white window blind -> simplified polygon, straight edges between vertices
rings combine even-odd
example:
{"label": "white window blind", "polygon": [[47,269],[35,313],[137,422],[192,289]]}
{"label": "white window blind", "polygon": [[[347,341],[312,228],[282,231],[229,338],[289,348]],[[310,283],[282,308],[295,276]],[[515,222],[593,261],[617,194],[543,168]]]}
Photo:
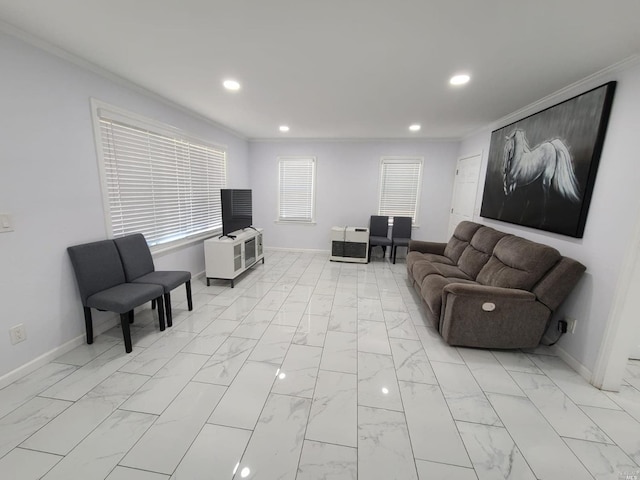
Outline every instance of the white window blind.
{"label": "white window blind", "polygon": [[103,183],[106,189],[106,200],[112,235],[116,237],[136,232],[143,233],[149,245],[159,245],[221,228],[221,214],[220,191],[226,184],[226,152],[221,148],[216,148],[184,138],[110,118],[108,112],[98,109],[103,167]]}
{"label": "white window blind", "polygon": [[308,223],[313,222],[314,216],[315,165],[315,158],[279,158],[279,207],[278,220],[290,222],[304,222]]}
{"label": "white window blind", "polygon": [[418,210],[423,160],[418,158],[383,157],[381,161],[380,174],[380,187],[379,214],[392,217],[397,216],[411,217],[415,225]]}

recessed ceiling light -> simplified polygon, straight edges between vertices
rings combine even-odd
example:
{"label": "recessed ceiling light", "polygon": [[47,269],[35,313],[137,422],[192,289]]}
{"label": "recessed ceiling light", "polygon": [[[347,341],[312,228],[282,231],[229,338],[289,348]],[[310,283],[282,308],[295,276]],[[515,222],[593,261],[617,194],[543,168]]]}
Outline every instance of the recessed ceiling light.
{"label": "recessed ceiling light", "polygon": [[236,91],[240,89],[240,85],[237,81],[229,79],[224,81],[223,84],[224,87],[229,90]]}
{"label": "recessed ceiling light", "polygon": [[280,132],[288,132],[290,129],[290,127],[286,125],[281,125],[279,128]]}
{"label": "recessed ceiling light", "polygon": [[419,131],[421,129],[421,125],[417,124],[411,124],[409,128],[410,131],[415,132]]}
{"label": "recessed ceiling light", "polygon": [[469,82],[470,78],[470,76],[466,74],[461,74],[451,77],[450,81],[449,81],[451,85],[463,85]]}

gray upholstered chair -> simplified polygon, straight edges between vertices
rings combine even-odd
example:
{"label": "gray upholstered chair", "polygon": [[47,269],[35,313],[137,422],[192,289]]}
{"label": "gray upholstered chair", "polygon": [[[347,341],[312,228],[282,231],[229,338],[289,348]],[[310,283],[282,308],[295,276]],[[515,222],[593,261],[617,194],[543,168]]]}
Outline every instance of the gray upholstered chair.
{"label": "gray upholstered chair", "polygon": [[191,273],[187,271],[156,271],[150,250],[144,236],[140,232],[115,239],[114,240],[121,258],[127,282],[137,283],[154,284],[162,286],[164,295],[164,302],[168,327],[172,327],[172,316],[170,292],[180,285],[185,284],[189,312],[193,309],[191,290]]}
{"label": "gray upholstered chair", "polygon": [[392,245],[391,239],[388,238],[388,216],[381,216],[375,215],[370,217],[369,236],[368,260],[370,260],[373,246],[381,246],[383,251],[383,258],[386,254],[386,247]]}
{"label": "gray upholstered chair", "polygon": [[392,259],[394,264],[396,263],[397,247],[408,247],[412,231],[412,217],[403,217],[397,216],[393,218],[392,237]]}
{"label": "gray upholstered chair", "polygon": [[149,301],[156,300],[159,306],[158,311],[160,330],[165,330],[165,324],[163,308],[163,288],[157,285],[138,283],[127,283],[118,251],[113,240],[105,240],[69,247],[67,249],[74,269],[84,311],[87,340],[88,345],[93,343],[93,333],[91,308],[103,311],[110,311],[120,314],[126,353],[133,351],[130,332],[130,323],[133,319],[133,309]]}

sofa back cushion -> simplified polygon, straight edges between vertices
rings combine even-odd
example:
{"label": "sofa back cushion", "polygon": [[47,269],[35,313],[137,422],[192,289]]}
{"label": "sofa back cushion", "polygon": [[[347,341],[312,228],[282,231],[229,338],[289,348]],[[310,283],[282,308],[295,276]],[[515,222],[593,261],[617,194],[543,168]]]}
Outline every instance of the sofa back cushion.
{"label": "sofa back cushion", "polygon": [[462,253],[457,263],[458,267],[471,278],[475,279],[481,270],[491,257],[494,249],[499,240],[508,235],[506,233],[497,231],[489,227],[483,226],[476,231],[469,244]]}
{"label": "sofa back cushion", "polygon": [[499,240],[494,249],[491,257],[478,274],[476,279],[478,283],[490,286],[521,289],[530,291],[543,275],[561,259],[560,253],[554,248],[514,236],[508,235]]}
{"label": "sofa back cushion", "polygon": [[469,244],[475,233],[482,225],[472,222],[464,221],[459,223],[445,248],[444,255],[450,259],[456,265],[463,252]]}

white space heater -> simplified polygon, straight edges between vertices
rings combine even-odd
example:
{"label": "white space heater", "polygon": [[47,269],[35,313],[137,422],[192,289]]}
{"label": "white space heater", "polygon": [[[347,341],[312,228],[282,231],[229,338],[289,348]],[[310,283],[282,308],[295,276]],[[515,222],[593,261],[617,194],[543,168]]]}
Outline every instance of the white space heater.
{"label": "white space heater", "polygon": [[331,234],[331,253],[330,260],[334,261],[364,263],[368,262],[369,229],[362,227],[332,227]]}

